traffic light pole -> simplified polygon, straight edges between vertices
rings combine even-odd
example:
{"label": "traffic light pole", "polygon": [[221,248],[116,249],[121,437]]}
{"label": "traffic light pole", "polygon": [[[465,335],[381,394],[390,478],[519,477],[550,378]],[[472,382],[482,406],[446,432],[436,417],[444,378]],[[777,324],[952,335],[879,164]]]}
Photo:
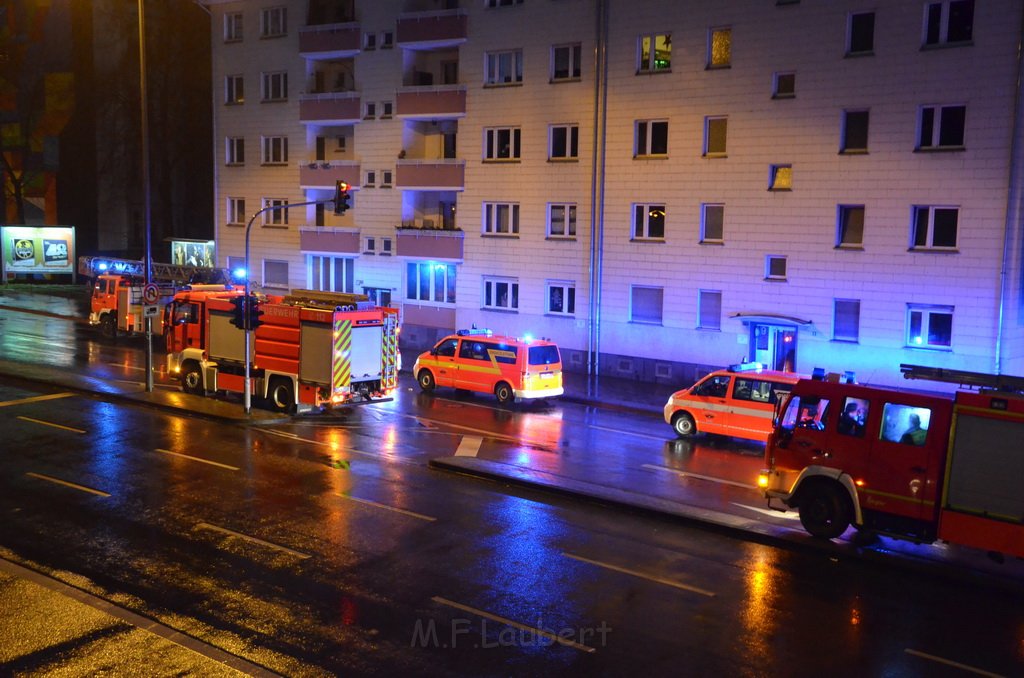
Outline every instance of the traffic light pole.
{"label": "traffic light pole", "polygon": [[244,413],[248,416],[251,412],[251,401],[252,397],[251,380],[251,315],[248,311],[250,300],[250,236],[251,228],[257,217],[267,212],[287,210],[293,208],[329,203],[335,200],[323,200],[283,205],[272,205],[262,208],[253,214],[247,224],[245,235],[245,286],[244,295],[246,312],[244,314],[244,350],[245,354],[244,387]]}

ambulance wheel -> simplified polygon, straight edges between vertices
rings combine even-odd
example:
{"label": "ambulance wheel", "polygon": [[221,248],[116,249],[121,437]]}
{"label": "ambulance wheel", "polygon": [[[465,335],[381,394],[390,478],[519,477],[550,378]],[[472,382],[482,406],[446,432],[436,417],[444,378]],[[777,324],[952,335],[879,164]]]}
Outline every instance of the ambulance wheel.
{"label": "ambulance wheel", "polygon": [[697,428],[693,418],[688,412],[679,412],[672,418],[672,426],[676,433],[680,437],[691,437],[697,433]]}
{"label": "ambulance wheel", "polygon": [[117,335],[116,321],[113,314],[108,313],[101,318],[100,326],[101,335],[108,339],[115,339]]}
{"label": "ambulance wheel", "polygon": [[851,518],[851,512],[848,499],[840,491],[839,487],[818,482],[807,486],[801,493],[799,504],[799,516],[801,523],[807,532],[816,538],[829,539],[836,538],[843,534],[849,526]]}
{"label": "ambulance wheel", "polygon": [[182,390],[187,393],[199,395],[204,395],[204,389],[202,375],[198,364],[190,360],[184,365],[181,377]]}
{"label": "ambulance wheel", "polygon": [[514,393],[510,385],[504,382],[500,382],[496,385],[494,393],[497,399],[500,404],[506,404],[512,402],[514,399]]}
{"label": "ambulance wheel", "polygon": [[422,369],[418,375],[417,380],[421,390],[428,392],[433,391],[436,385],[435,379],[432,373],[426,369]]}
{"label": "ambulance wheel", "polygon": [[271,384],[268,395],[268,399],[275,410],[289,414],[293,414],[296,410],[296,406],[293,386],[290,380],[277,378]]}

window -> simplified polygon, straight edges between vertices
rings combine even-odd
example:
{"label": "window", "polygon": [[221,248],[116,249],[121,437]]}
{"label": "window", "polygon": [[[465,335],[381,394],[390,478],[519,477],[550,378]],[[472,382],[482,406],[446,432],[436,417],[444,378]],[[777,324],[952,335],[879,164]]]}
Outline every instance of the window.
{"label": "window", "polygon": [[287,72],[282,71],[280,72],[264,72],[262,75],[262,101],[266,102],[287,100]]}
{"label": "window", "polygon": [[801,428],[815,430],[823,430],[830,402],[829,399],[820,398],[815,396],[807,396],[803,398],[799,396],[794,396],[789,399],[787,407],[779,424],[781,428],[791,431],[796,428]]}
{"label": "window", "polygon": [[726,153],[727,123],[727,117],[706,117],[704,128],[704,157],[725,157]]}
{"label": "window", "polygon": [[486,7],[491,8],[503,7],[517,5],[523,3],[523,0],[486,0]]}
{"label": "window", "polygon": [[262,205],[263,208],[274,208],[263,213],[263,224],[266,226],[286,226],[288,223],[288,199],[263,198]]}
{"label": "window", "polygon": [[869,112],[865,110],[847,110],[843,112],[841,138],[840,153],[848,154],[853,153],[867,153],[868,142]]}
{"label": "window", "polygon": [[731,377],[720,375],[708,378],[698,384],[692,391],[693,395],[704,397],[721,398],[726,398]]}
{"label": "window", "polygon": [[354,258],[308,255],[308,281],[309,289],[320,291],[354,293],[354,266],[355,262]]}
{"label": "window", "polygon": [[930,423],[931,409],[887,402],[883,404],[882,425],[879,435],[880,440],[908,445],[921,446],[925,444]]}
{"label": "window", "polygon": [[580,79],[581,75],[581,43],[566,45],[557,45],[552,47],[551,64],[551,77],[552,81]]}
{"label": "window", "polygon": [[859,341],[859,325],[860,301],[848,299],[834,299],[833,335],[832,339],[836,341],[855,342]]}
{"label": "window", "polygon": [[268,38],[281,37],[287,34],[287,11],[285,7],[274,7],[261,9],[261,23],[260,38]]}
{"label": "window", "polygon": [[950,106],[923,106],[920,110],[919,122],[918,149],[962,149],[964,144],[964,138],[966,106],[960,105]]}
{"label": "window", "polygon": [[485,137],[484,160],[520,160],[520,128],[488,128],[484,130]]}
{"label": "window", "polygon": [[454,304],[456,300],[455,292],[456,288],[456,265],[432,261],[407,263],[407,285],[406,298],[410,301],[432,302]]}
{"label": "window", "polygon": [[374,119],[376,116],[377,110],[375,102],[366,102],[364,110],[364,119]]}
{"label": "window", "polygon": [[376,254],[376,237],[366,237],[364,240],[363,254],[370,255]]}
{"label": "window", "polygon": [[907,317],[907,346],[914,347],[946,349],[951,348],[952,331],[953,307],[949,306],[924,306],[908,304]]}
{"label": "window", "polygon": [[513,279],[495,278],[484,277],[483,282],[484,288],[483,307],[488,309],[509,310],[518,310],[518,299],[519,283]]}
{"label": "window", "polygon": [[768,280],[787,280],[787,257],[780,255],[766,255],[765,262],[765,278]]}
{"label": "window", "polygon": [[875,16],[875,12],[850,13],[848,21],[846,52],[848,56],[873,54],[873,47]]}
{"label": "window", "polygon": [[381,119],[388,119],[392,118],[393,114],[393,102],[389,101],[384,101],[386,102],[381,102],[381,113],[380,115]]}
{"label": "window", "polygon": [[229,75],[225,77],[225,103],[230,105],[233,104],[240,104],[244,103],[244,80],[242,75]]}
{"label": "window", "polygon": [[914,218],[911,249],[951,248],[957,248],[958,217],[959,207],[924,206],[913,206],[913,213]]}
{"label": "window", "polygon": [[777,72],[773,74],[773,86],[772,97],[776,99],[791,98],[795,98],[795,72]]}
{"label": "window", "polygon": [[924,46],[932,46],[947,44],[966,43],[971,41],[973,36],[973,24],[974,0],[945,0],[941,2],[928,3],[925,7],[925,25]]}
{"label": "window", "polygon": [[663,156],[667,155],[667,140],[668,120],[638,120],[635,126],[635,157]]}
{"label": "window", "polygon": [[568,239],[575,238],[576,234],[576,221],[577,205],[571,204],[550,204],[548,210],[548,237],[555,238],[564,238]]}
{"label": "window", "polygon": [[390,256],[392,253],[392,238],[388,237],[384,237],[380,239],[381,248],[380,249],[380,254],[383,256]]}
{"label": "window", "polygon": [[240,225],[246,222],[246,207],[244,198],[228,197],[227,199],[226,220],[228,224],[233,224]]}
{"label": "window", "polygon": [[244,144],[244,138],[238,137],[230,137],[226,139],[225,148],[225,163],[228,165],[243,165],[245,161]]}
{"label": "window", "polygon": [[707,68],[711,69],[722,68],[728,68],[731,64],[731,27],[710,28],[708,39]]}
{"label": "window", "polygon": [[698,290],[698,328],[702,329],[717,330],[721,329],[722,292],[719,290]]}
{"label": "window", "polygon": [[288,289],[289,285],[289,265],[287,261],[269,260],[263,260],[263,283],[264,287],[271,287]]}
{"label": "window", "polygon": [[519,203],[490,203],[484,202],[483,207],[483,234],[492,235],[498,235],[517,236],[519,232]]}
{"label": "window", "polygon": [[546,286],[547,290],[546,297],[546,313],[557,315],[564,315],[571,316],[575,314],[575,285],[573,282],[561,281],[548,281]]}
{"label": "window", "polygon": [[380,188],[391,188],[393,184],[392,185],[393,174],[392,170],[381,170],[381,181]]}
{"label": "window", "polygon": [[788,393],[791,388],[789,384],[737,376],[734,383],[733,398],[737,400],[774,404],[779,400],[780,392]]}
{"label": "window", "polygon": [[864,437],[865,425],[869,411],[869,401],[861,398],[845,397],[843,409],[837,427],[837,432],[842,435],[857,437]]}
{"label": "window", "polygon": [[376,184],[376,170],[368,170],[365,172],[363,186],[366,187],[374,187]]}
{"label": "window", "polygon": [[836,247],[862,248],[863,244],[864,219],[865,209],[863,205],[838,205],[837,210],[837,226]]}
{"label": "window", "polygon": [[664,240],[665,232],[665,205],[657,204],[634,204],[633,240]]}
{"label": "window", "polygon": [[671,35],[667,34],[640,35],[638,43],[638,73],[667,72],[671,67]]}
{"label": "window", "polygon": [[722,243],[724,239],[724,204],[702,203],[700,243]]}
{"label": "window", "polygon": [[364,33],[363,49],[367,51],[375,50],[377,43],[377,37],[375,33],[366,32],[368,33]]}
{"label": "window", "polygon": [[488,86],[507,85],[521,83],[523,78],[523,69],[522,65],[523,57],[521,49],[496,52],[489,52],[485,54],[485,79],[484,84]]}
{"label": "window", "polygon": [[288,161],[288,141],[287,137],[281,136],[271,136],[267,137],[262,137],[262,162],[265,165],[278,164],[286,164]]}
{"label": "window", "polygon": [[394,33],[391,31],[383,31],[380,35],[380,45],[381,49],[391,49],[394,45]]}
{"label": "window", "polygon": [[774,191],[787,191],[792,190],[792,165],[770,165],[769,190]]}
{"label": "window", "polygon": [[551,125],[549,134],[550,138],[549,159],[554,160],[571,160],[578,159],[578,125],[572,124],[566,125]]}
{"label": "window", "polygon": [[227,12],[224,16],[224,42],[240,42],[243,38],[243,14],[240,12]]}
{"label": "window", "polygon": [[631,289],[630,306],[630,321],[640,323],[661,324],[663,311],[663,295],[664,291],[662,287],[656,287],[633,285]]}

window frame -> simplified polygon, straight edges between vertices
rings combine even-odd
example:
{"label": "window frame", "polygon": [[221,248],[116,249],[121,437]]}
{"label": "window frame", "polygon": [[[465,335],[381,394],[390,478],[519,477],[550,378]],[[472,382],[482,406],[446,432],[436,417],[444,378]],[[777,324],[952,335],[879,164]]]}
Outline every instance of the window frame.
{"label": "window frame", "polygon": [[[672,35],[670,31],[666,33],[648,33],[639,35],[637,42],[637,74],[645,74],[664,73],[671,72],[671,41]],[[657,54],[656,47],[658,38],[664,38],[667,42],[669,57],[667,65],[659,67],[658,62],[656,58]],[[650,41],[649,51],[647,59],[644,58],[644,40]]]}
{"label": "window frame", "polygon": [[[708,158],[727,158],[728,116],[717,115],[719,116],[705,116],[704,121],[704,132],[703,157]],[[710,147],[714,136],[712,127],[719,123],[724,124],[724,130],[722,134],[722,149],[712,151]]]}
{"label": "window frame", "polygon": [[283,102],[288,100],[288,75],[287,71],[265,71],[261,73],[261,103]]}
{"label": "window frame", "polygon": [[[551,83],[577,81],[581,80],[582,67],[582,45],[580,42],[552,45],[551,50],[551,58],[549,78]],[[561,50],[567,50],[567,59],[568,65],[567,69],[568,75],[560,77],[557,73],[556,65],[558,58],[558,52]]]}
{"label": "window frame", "polygon": [[[576,203],[548,203],[547,210],[547,238],[551,239],[566,240],[576,240],[577,216],[578,207]],[[563,214],[561,233],[556,232],[555,226],[554,212],[556,208],[562,208]]]}
{"label": "window frame", "polygon": [[261,137],[261,165],[266,166],[279,166],[288,164],[288,137],[285,135],[267,135]]}
{"label": "window frame", "polygon": [[[861,299],[834,298],[833,302],[832,333],[832,341],[847,343],[859,343],[859,327],[861,303]],[[849,331],[841,333],[840,330],[841,324],[839,319],[842,316],[853,318],[852,325],[853,323],[852,332]],[[851,305],[851,307],[841,314],[840,307],[841,304]]]}
{"label": "window frame", "polygon": [[[718,70],[731,68],[731,41],[732,25],[719,26],[708,28],[707,40],[706,70]],[[725,62],[716,61],[715,51],[716,53],[715,37],[723,34],[727,35],[727,39],[725,43]]]}
{"label": "window frame", "polygon": [[228,225],[243,225],[247,223],[244,197],[238,197],[228,196],[226,199],[226,215],[225,223]]}
{"label": "window frame", "polygon": [[244,166],[245,162],[245,137],[226,137],[225,142],[225,166]]}
{"label": "window frame", "polygon": [[[524,76],[523,59],[523,48],[486,51],[484,55],[484,87],[505,87],[522,85]],[[502,72],[501,57],[511,55],[511,80],[504,80]]]}
{"label": "window frame", "polygon": [[[906,334],[905,338],[907,347],[932,350],[951,351],[954,339],[954,331],[953,324],[955,313],[955,307],[943,305],[929,305],[908,303],[906,315]],[[931,329],[933,316],[949,316],[949,334],[948,343],[933,342],[931,338],[932,334]],[[917,324],[919,335],[915,337],[913,333],[915,324],[913,318],[914,314],[920,314],[920,319]]]}
{"label": "window frame", "polygon": [[266,211],[262,213],[262,226],[267,227],[287,227],[289,222],[289,209],[287,209],[290,201],[286,198],[271,198],[265,197],[260,199],[261,209],[269,207],[284,207],[285,209],[274,209]]}
{"label": "window frame", "polygon": [[[725,203],[701,203],[700,228],[700,238],[699,242],[702,244],[710,244],[719,245],[724,244],[724,213]],[[720,208],[720,217],[718,221],[718,225],[719,233],[717,238],[707,233],[709,208]]]}
{"label": "window frame", "polygon": [[[924,2],[924,7],[922,27],[922,49],[930,49],[957,46],[964,46],[973,44],[973,31],[975,19],[975,0],[942,0],[938,2]],[[954,40],[949,40],[949,34],[952,5],[970,5],[971,18],[970,23],[970,35],[966,38]],[[935,28],[935,39],[931,40],[932,32],[932,8],[939,8],[938,24]]]}
{"label": "window frame", "polygon": [[[452,307],[456,304],[457,267],[454,263],[431,260],[407,261],[406,270],[406,281],[405,298],[407,302]],[[428,279],[427,298],[421,298],[423,272],[420,267],[426,267],[426,275]],[[438,272],[443,272],[443,282],[438,290]],[[416,296],[410,296],[410,284],[415,288]],[[410,276],[415,268],[415,278]]]}
{"label": "window frame", "polygon": [[[517,162],[521,161],[521,128],[517,126],[507,126],[503,127],[487,127],[483,129],[484,137],[484,162],[490,163]],[[503,157],[499,153],[500,136],[503,132],[509,134],[509,155]]]}
{"label": "window frame", "polygon": [[[919,152],[946,151],[963,151],[966,147],[966,104],[930,104],[920,106],[918,110],[917,135],[915,150]],[[945,131],[943,123],[949,119],[945,111],[962,110],[962,115],[959,121],[959,144],[943,144],[942,139]],[[924,140],[927,131],[927,127],[931,127],[930,139]],[[926,124],[926,118],[930,112],[931,121]]]}
{"label": "window frame", "polygon": [[[868,154],[868,149],[870,129],[870,109],[863,109],[844,109],[842,113],[840,146],[839,153],[845,155]],[[854,124],[854,133],[858,132],[859,122],[857,116],[864,115],[863,126],[863,146],[852,145],[858,142],[855,138],[851,144],[851,117]]]}
{"label": "window frame", "polygon": [[381,182],[380,180],[379,188],[393,188],[393,171],[389,169],[380,169]]}
{"label": "window frame", "polygon": [[[765,254],[765,261],[764,279],[767,281],[788,281],[788,259],[787,255],[769,254]],[[773,263],[782,261],[782,273],[773,273]]]}
{"label": "window frame", "polygon": [[[838,204],[836,212],[836,233],[835,248],[840,249],[850,249],[863,250],[864,246],[864,233],[866,212],[864,204]],[[850,232],[849,227],[850,224],[849,217],[854,214],[857,209],[860,213],[860,237],[858,242],[846,239]]]}
{"label": "window frame", "polygon": [[[697,312],[697,329],[721,332],[722,308],[722,300],[723,295],[722,290],[702,289],[698,289]],[[717,312],[712,319],[710,314],[706,313],[706,300],[710,301],[711,298],[717,298]]]}
{"label": "window frame", "polygon": [[[637,284],[630,284],[629,307],[629,322],[638,324],[663,326],[664,321],[664,287],[660,286]],[[637,300],[636,293],[640,290],[647,290],[659,292],[660,298],[660,304],[657,317],[640,317],[636,315],[637,305]]]}
{"label": "window frame", "polygon": [[[355,268],[356,258],[352,256],[339,256],[330,254],[310,253],[306,255],[307,289],[318,291],[346,293],[350,294],[355,293]],[[341,267],[341,284],[339,289],[337,278],[339,271],[339,262]],[[314,278],[314,270],[319,271],[319,275]],[[325,281],[329,282],[329,287],[324,286]],[[314,261],[318,262],[318,267],[314,267]]]}
{"label": "window frame", "polygon": [[[957,251],[959,246],[960,218],[961,207],[957,205],[912,205],[911,229],[909,250],[914,251]],[[948,210],[955,211],[956,222],[954,244],[950,245],[935,245],[935,219],[937,210]],[[927,209],[927,221],[923,244],[919,244],[919,229],[922,225],[920,214]]]}
{"label": "window frame", "polygon": [[225,76],[225,105],[240,105],[244,104],[244,75],[240,74],[231,74]]}
{"label": "window frame", "polygon": [[287,6],[276,6],[274,7],[265,7],[260,10],[260,39],[266,39],[281,38],[287,35]]}
{"label": "window frame", "polygon": [[[772,90],[772,99],[790,99],[796,97],[795,84],[796,71],[777,71],[773,73]],[[784,92],[780,90],[780,78],[792,75],[792,90],[788,92]]]}
{"label": "window frame", "polygon": [[[579,127],[578,123],[549,124],[548,137],[548,160],[556,162],[579,161]],[[565,139],[564,143],[566,155],[556,155],[555,138],[558,131],[565,131]]]}
{"label": "window frame", "polygon": [[[547,280],[545,283],[545,314],[563,317],[575,317],[576,291],[576,285],[574,281],[560,280]],[[562,295],[562,306],[564,310],[553,310],[551,301],[553,290],[560,290]]]}
{"label": "window frame", "polygon": [[[268,288],[283,289],[287,290],[290,286],[290,266],[288,260],[262,259],[262,273],[263,287]],[[283,266],[285,276],[283,282],[277,281],[269,281],[267,273],[268,269],[268,264],[278,265]]]}
{"label": "window frame", "polygon": [[[631,242],[665,242],[665,235],[667,223],[667,211],[665,203],[632,203],[632,219]],[[661,235],[652,235],[651,222],[651,214],[656,208],[660,208],[662,222],[661,227]],[[638,223],[638,218],[641,214],[642,209],[642,223]]]}
{"label": "window frame", "polygon": [[[520,300],[519,295],[520,284],[518,278],[505,276],[482,276],[481,305],[481,310],[493,310],[518,313]],[[509,286],[505,291],[507,303],[501,305],[499,294],[499,286]]]}
{"label": "window frame", "polygon": [[[653,158],[668,158],[669,120],[664,118],[656,119],[648,119],[636,120],[634,124],[634,159]],[[664,126],[664,150],[660,152],[655,147],[655,128]]]}
{"label": "window frame", "polygon": [[[481,232],[482,236],[513,238],[519,238],[520,203],[516,202],[504,202],[484,201],[482,205]],[[500,223],[499,217],[502,208],[508,208],[508,231],[498,230]]]}
{"label": "window frame", "polygon": [[792,176],[793,165],[788,163],[772,164],[769,168],[769,183],[768,190],[774,192],[788,192],[793,190]]}
{"label": "window frame", "polygon": [[[869,11],[853,11],[848,14],[847,19],[847,26],[845,50],[845,56],[850,57],[870,56],[874,55],[874,39],[876,12],[873,10]],[[854,49],[855,37],[856,30],[855,21],[858,17],[866,17],[871,16],[870,24],[870,47],[866,49]]]}
{"label": "window frame", "polygon": [[242,42],[244,38],[244,17],[241,11],[225,12],[223,19],[224,21],[223,27],[224,31],[223,40],[226,43],[233,43]]}

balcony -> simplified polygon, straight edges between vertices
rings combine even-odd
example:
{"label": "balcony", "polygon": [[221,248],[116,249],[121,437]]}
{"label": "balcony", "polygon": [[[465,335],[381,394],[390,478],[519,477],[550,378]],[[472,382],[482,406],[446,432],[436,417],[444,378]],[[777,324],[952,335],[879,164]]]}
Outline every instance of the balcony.
{"label": "balcony", "polygon": [[426,50],[456,46],[467,41],[467,16],[463,9],[402,13],[397,20],[396,42],[399,47],[416,50]]}
{"label": "balcony", "polygon": [[463,260],[464,233],[460,231],[419,228],[409,228],[399,227],[396,232],[396,255],[428,259],[453,260]]}
{"label": "balcony", "polygon": [[300,250],[304,252],[354,254],[360,254],[360,234],[358,229],[338,228],[328,228],[311,226],[299,228],[300,240]]}
{"label": "balcony", "polygon": [[442,85],[434,86],[404,87],[397,91],[396,98],[396,115],[401,118],[412,119],[427,119],[432,120],[462,118],[466,113],[466,87],[462,85]]}
{"label": "balcony", "polygon": [[307,124],[330,125],[343,125],[357,123],[361,118],[361,97],[359,92],[336,92],[330,93],[305,94],[300,96],[299,107],[300,122]]}
{"label": "balcony", "polygon": [[353,161],[334,161],[330,162],[316,161],[299,164],[299,178],[300,186],[303,190],[314,189],[328,189],[333,190],[338,180],[342,180],[352,186],[360,186],[361,163]]}
{"label": "balcony", "polygon": [[308,26],[299,29],[299,50],[302,57],[315,60],[353,57],[360,52],[361,31],[359,23],[348,23]]}
{"label": "balcony", "polygon": [[396,167],[395,184],[397,188],[408,190],[433,191],[464,191],[465,161],[456,159],[425,159],[423,160],[398,160]]}

